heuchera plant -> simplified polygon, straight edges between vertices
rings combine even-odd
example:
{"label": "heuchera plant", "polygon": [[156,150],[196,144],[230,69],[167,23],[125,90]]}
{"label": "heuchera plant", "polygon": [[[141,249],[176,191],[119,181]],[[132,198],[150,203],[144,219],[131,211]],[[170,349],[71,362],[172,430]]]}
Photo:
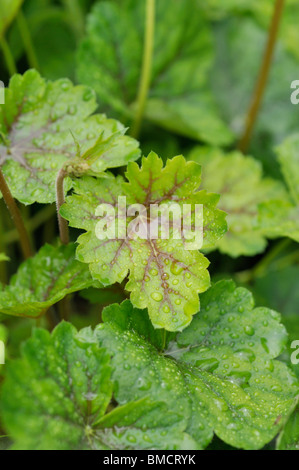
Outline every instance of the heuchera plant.
{"label": "heuchera plant", "polygon": [[[36,69],[47,71],[41,48],[35,51],[21,1],[4,1],[0,11],[0,42],[11,77],[0,110],[0,344],[6,347],[6,364],[0,366],[0,447],[30,450],[98,450],[119,449],[201,450],[220,443],[234,448],[261,449],[275,439],[278,450],[299,448],[298,369],[290,367],[285,348],[289,343],[287,331],[274,307],[279,304],[286,310],[285,326],[298,324],[293,307],[298,297],[285,306],[285,291],[292,277],[295,292],[298,266],[283,280],[286,259],[299,257],[292,244],[299,241],[299,137],[281,128],[277,134],[284,140],[276,148],[280,169],[266,175],[257,155],[245,156],[255,119],[253,108],[238,150],[223,149],[236,140],[232,106],[217,95],[218,78],[210,84],[209,74],[216,66],[212,23],[220,39],[229,42],[239,29],[249,37],[257,29],[261,37],[269,1],[238,6],[241,20],[235,21],[236,2],[204,2],[176,0],[170,9],[168,0],[115,0],[97,2],[89,16],[83,40],[84,18],[65,1],[66,14],[75,15],[72,33],[79,41],[76,72],[80,85],[74,85],[70,78],[45,79]],[[104,216],[97,211],[102,203],[115,209],[117,225],[124,223],[117,210],[120,198],[126,198],[126,206],[143,205],[147,228],[153,224],[151,205],[181,208],[179,223],[183,223],[185,204],[190,206],[190,230],[194,229],[197,205],[202,207],[202,247],[187,249],[184,238],[175,238],[176,223],[171,218],[168,237],[131,237],[132,213],[122,226],[126,236],[98,237],[97,226]],[[5,34],[15,19],[20,28],[11,35],[21,34],[30,69],[19,75]],[[282,238],[256,265],[241,261],[265,252],[269,239]],[[274,267],[268,276],[267,269],[276,258],[282,263],[279,289],[272,296],[277,277]],[[266,128],[274,144],[274,130],[261,118],[254,143],[255,147]],[[239,72],[231,49],[233,82]],[[184,142],[186,158],[174,150],[180,142]],[[160,139],[157,151],[144,152],[143,148],[154,147],[153,143]],[[20,253],[10,248],[19,239]],[[247,94],[240,82],[238,96]],[[68,53],[62,46],[61,56],[66,58]],[[59,236],[54,223],[57,212]],[[16,227],[10,227],[9,212]],[[98,111],[107,110],[112,119]],[[170,147],[162,140],[168,135]],[[215,27],[224,18],[224,27]],[[257,302],[248,288],[255,290]]]}

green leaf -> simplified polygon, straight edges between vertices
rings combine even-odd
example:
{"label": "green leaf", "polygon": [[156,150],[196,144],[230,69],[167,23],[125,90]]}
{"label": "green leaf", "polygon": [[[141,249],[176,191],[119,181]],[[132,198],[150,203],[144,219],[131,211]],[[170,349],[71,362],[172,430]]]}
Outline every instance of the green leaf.
{"label": "green leaf", "polygon": [[[298,382],[286,365],[273,359],[282,352],[287,336],[284,328],[279,322],[279,314],[266,308],[254,308],[253,296],[244,288],[236,288],[232,281],[223,281],[216,284],[201,297],[201,312],[195,316],[190,326],[173,341],[166,337],[166,349],[162,352],[157,343],[157,332],[144,320],[145,312],[133,309],[129,301],[108,307],[103,312],[104,323],[95,328],[100,347],[105,347],[112,357],[113,379],[116,383],[115,396],[120,404],[131,399],[137,400],[149,394],[153,400],[158,399],[167,404],[170,410],[176,410],[186,427],[185,432],[195,440],[200,448],[206,447],[211,440],[214,432],[225,442],[238,448],[251,449],[261,448],[277,434],[280,424],[276,424],[277,416],[286,417],[292,407],[294,397],[298,390]],[[82,336],[89,335],[83,331]]]}
{"label": "green leaf", "polygon": [[263,252],[267,244],[266,233],[258,226],[259,204],[281,197],[288,197],[283,184],[270,178],[263,178],[261,163],[255,159],[237,152],[233,152],[225,154],[222,150],[215,148],[195,147],[189,155],[189,159],[201,164],[203,169],[203,188],[221,194],[219,207],[228,214],[227,220],[229,229],[226,235],[215,245],[222,252],[234,257],[242,255],[251,256]]}
{"label": "green leaf", "polygon": [[[152,238],[150,232],[145,239],[131,235],[129,225],[132,221],[132,217],[127,218],[127,233],[123,239],[116,233],[114,238],[97,239],[96,226],[102,217],[96,216],[96,208],[102,203],[108,203],[117,209],[118,196],[126,196],[127,206],[136,203],[143,204],[147,211],[147,228],[157,219],[150,212],[152,203],[170,205],[173,201],[182,209],[184,204],[190,204],[193,214],[196,204],[203,204],[204,247],[211,247],[226,231],[225,213],[215,208],[219,199],[218,195],[198,190],[201,180],[201,167],[193,162],[186,163],[184,157],[178,156],[168,161],[164,169],[162,160],[152,152],[147,158],[143,158],[141,168],[135,163],[129,163],[127,174],[128,184],[121,177],[99,180],[84,178],[77,181],[74,186],[75,194],[68,197],[65,204],[61,209],[61,215],[69,221],[71,226],[88,231],[79,237],[77,255],[79,260],[89,264],[92,276],[106,286],[117,282],[121,283],[129,273],[129,280],[125,288],[131,293],[132,304],[139,308],[148,308],[150,317],[155,327],[174,331],[181,330],[189,324],[193,314],[199,310],[198,293],[205,291],[209,286],[208,260],[197,250],[188,250],[182,240],[173,238],[173,225],[170,224],[169,239],[162,239],[163,224],[157,239]],[[124,224],[121,215],[117,212],[117,223]],[[183,211],[181,211],[181,227],[183,219]]]}
{"label": "green leaf", "polygon": [[299,205],[299,140],[299,134],[295,134],[284,141],[282,145],[277,148],[278,157],[285,180],[289,188],[291,196],[295,204]]}
{"label": "green leaf", "polygon": [[[101,141],[102,145],[98,150],[97,158],[92,161],[91,170],[99,173],[111,168],[127,164],[128,161],[139,158],[138,142],[124,135],[126,129],[118,122],[107,118],[103,115],[91,115],[97,107],[93,91],[85,86],[75,86],[67,79],[63,79],[53,82],[46,82],[35,70],[31,70],[22,75],[16,75],[11,79],[9,87],[6,91],[6,103],[0,109],[0,135],[2,139],[0,146],[0,164],[13,195],[20,201],[27,204],[36,202],[45,203],[51,203],[55,201],[55,182],[58,172],[64,164],[71,162],[77,155],[79,145],[82,156]],[[72,183],[69,179],[66,183],[66,189],[70,188]]]}
{"label": "green leaf", "polygon": [[1,0],[0,9],[0,39],[3,37],[7,29],[10,25],[14,19],[18,12],[23,2],[23,0]]}
{"label": "green leaf", "polygon": [[280,163],[282,172],[289,190],[289,194],[284,197],[277,196],[274,201],[266,202],[261,205],[259,211],[259,222],[264,231],[268,233],[273,238],[285,236],[299,242],[299,160],[298,156],[299,148],[299,134],[294,134],[286,139],[277,149],[278,159]]}
{"label": "green leaf", "polygon": [[75,258],[75,246],[71,244],[69,245],[56,248],[49,245],[42,247],[38,254],[23,263],[16,274],[11,279],[10,285],[6,286],[0,286],[0,312],[9,315],[34,318],[39,316],[51,306],[59,301],[69,294],[95,285],[86,266],[79,262]]}
{"label": "green leaf", "polygon": [[121,406],[112,408],[113,386],[109,354],[97,345],[94,338],[90,342],[86,339],[79,341],[74,327],[67,323],[61,323],[51,335],[45,330],[35,330],[31,339],[24,345],[21,359],[14,361],[7,366],[6,379],[2,390],[1,409],[5,427],[14,441],[13,449],[32,450],[103,450],[114,449],[121,450],[154,448],[159,449],[195,449],[195,442],[188,436],[183,433],[181,424],[175,420],[176,416],[163,403],[153,402],[148,396],[132,402],[125,401]]}
{"label": "green leaf", "polygon": [[[276,447],[277,450],[299,450],[299,411],[298,406],[290,415],[281,432],[278,437]],[[295,404],[298,403],[298,397],[295,402]]]}
{"label": "green leaf", "polygon": [[[174,0],[170,9],[168,0],[159,0],[156,5],[155,33],[151,84],[145,114],[146,118],[164,128],[182,135],[220,145],[231,143],[232,135],[221,119],[208,84],[208,75],[213,59],[212,39],[209,28],[203,20],[202,15],[196,0],[179,1]],[[128,117],[129,121],[133,118],[136,108],[136,100],[141,71],[144,38],[145,2],[126,0],[122,2],[101,2],[96,5],[88,19],[87,36],[82,42],[78,55],[77,74],[81,82],[92,86],[96,91],[102,104],[111,108],[119,115]]]}

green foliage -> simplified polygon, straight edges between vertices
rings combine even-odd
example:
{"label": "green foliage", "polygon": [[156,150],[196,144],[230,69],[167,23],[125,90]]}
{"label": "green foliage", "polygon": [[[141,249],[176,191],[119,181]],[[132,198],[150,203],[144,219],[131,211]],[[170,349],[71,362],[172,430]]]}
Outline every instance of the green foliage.
{"label": "green foliage", "polygon": [[[173,340],[164,330],[154,330],[142,311],[135,310],[128,301],[120,305],[114,305],[106,308],[103,316],[104,324],[97,327],[96,334],[101,346],[106,347],[112,357],[113,378],[116,382],[116,397],[119,402],[130,399],[139,399],[147,395],[166,402],[171,410],[177,410],[185,424],[187,433],[193,437],[200,447],[205,447],[210,441],[214,432],[228,444],[246,449],[259,448],[275,436],[279,428],[275,423],[278,416],[287,416],[299,385],[285,365],[273,359],[281,352],[286,339],[286,333],[279,321],[279,314],[265,308],[255,308],[251,294],[243,288],[236,289],[233,283],[224,281],[215,285],[201,297],[201,312],[195,316],[190,326]],[[88,332],[80,334],[89,337]]]}
{"label": "green foliage", "polygon": [[216,245],[221,251],[235,257],[242,255],[251,256],[264,251],[267,243],[265,237],[267,233],[260,226],[258,222],[259,216],[259,204],[278,198],[288,198],[283,184],[270,178],[263,178],[261,164],[256,159],[244,156],[237,151],[226,154],[220,149],[214,148],[197,147],[189,154],[189,159],[201,164],[203,168],[203,188],[221,194],[219,207],[228,214],[228,232]]}
{"label": "green foliage", "polygon": [[[0,146],[0,165],[6,178],[13,196],[25,204],[30,204],[35,202],[46,203],[51,203],[55,201],[55,178],[60,168],[74,159],[77,155],[79,145],[82,155],[101,141],[102,145],[93,161],[92,169],[98,172],[106,169],[124,165],[129,161],[139,158],[138,142],[123,135],[126,129],[118,122],[107,118],[103,115],[91,115],[97,107],[93,91],[83,86],[75,86],[67,79],[62,79],[55,82],[46,82],[36,71],[30,70],[22,76],[16,75],[11,79],[9,87],[6,91],[6,104],[0,108],[0,134],[2,142]],[[66,186],[68,190],[71,186],[71,181],[67,181]]]}
{"label": "green foliage", "polygon": [[[278,437],[277,441],[276,450],[299,450],[299,411],[297,407],[294,412],[290,415],[287,421]],[[298,402],[298,399],[295,401]]]}
{"label": "green foliage", "polygon": [[[229,20],[219,25],[215,30],[215,38],[217,46],[217,58],[212,76],[213,88],[223,115],[233,131],[239,136],[242,132],[255,81],[258,75],[263,53],[263,46],[267,40],[266,32],[261,29],[253,19],[230,18]],[[290,107],[290,83],[297,76],[298,62],[286,52],[282,45],[278,43],[270,73],[269,80],[263,100],[263,105],[260,111],[251,148],[255,150],[260,158],[266,159],[265,151],[268,152],[291,132],[295,132],[298,128],[299,119],[298,112]],[[267,166],[273,167],[273,156]]]}
{"label": "green foliage", "polygon": [[5,384],[2,391],[2,413],[6,427],[15,441],[13,448],[24,450],[65,450],[146,449],[152,446],[165,449],[186,448],[194,444],[191,438],[185,437],[180,425],[175,423],[173,413],[164,414],[165,405],[147,398],[126,402],[117,407],[110,405],[113,395],[113,385],[109,354],[92,341],[79,341],[74,327],[64,322],[50,335],[46,330],[35,330],[32,337],[23,347],[22,358],[13,362],[8,368]]}
{"label": "green foliage", "polygon": [[69,294],[89,287],[95,285],[86,266],[75,260],[75,246],[71,244],[57,248],[47,245],[42,248],[36,256],[24,262],[20,267],[16,275],[13,276],[9,286],[0,286],[0,313],[16,316],[33,317],[38,317],[50,307],[62,299]]}
{"label": "green foliage", "polygon": [[282,198],[276,197],[274,201],[262,204],[260,208],[260,223],[264,230],[268,232],[273,238],[281,236],[289,237],[298,242],[299,242],[299,160],[298,156],[299,146],[299,134],[294,134],[286,139],[277,149],[278,157],[281,167],[282,172],[289,190],[289,196]]}
{"label": "green foliage", "polygon": [[[174,0],[170,9],[168,0],[160,0],[157,4],[154,44],[154,62],[152,70],[151,83],[145,114],[147,119],[171,131],[199,140],[218,145],[230,144],[232,135],[221,119],[211,92],[208,81],[208,72],[211,68],[213,59],[212,37],[209,27],[203,20],[197,0]],[[106,105],[120,116],[126,116],[129,120],[134,116],[138,86],[142,61],[145,15],[144,10],[145,2],[128,0],[121,1],[101,2],[97,3],[88,19],[87,36],[83,41],[79,50],[77,72],[80,81],[93,87],[97,93],[102,106]]]}
{"label": "green foliage", "polygon": [[[205,291],[209,287],[208,260],[196,250],[188,251],[184,246],[183,241],[172,238],[175,227],[171,225],[169,239],[162,240],[160,232],[158,240],[149,238],[143,239],[130,235],[130,225],[132,217],[128,218],[125,238],[97,239],[96,226],[102,217],[96,217],[96,209],[102,202],[117,206],[119,196],[126,196],[128,205],[136,203],[142,204],[147,208],[148,217],[152,217],[146,224],[153,223],[153,215],[149,213],[151,203],[170,205],[173,201],[183,208],[183,204],[191,203],[193,213],[197,204],[203,204],[204,246],[211,247],[226,231],[225,214],[216,208],[219,196],[202,191],[197,191],[201,181],[200,174],[200,166],[192,162],[186,163],[183,157],[179,156],[167,161],[166,168],[156,154],[152,153],[147,158],[143,158],[141,168],[135,163],[130,163],[126,174],[128,184],[122,177],[99,180],[84,178],[77,181],[74,187],[75,195],[69,196],[61,211],[61,215],[70,221],[71,226],[88,231],[79,237],[78,260],[89,264],[93,277],[105,285],[123,281],[129,273],[129,280],[125,288],[131,293],[132,304],[139,308],[148,308],[150,317],[155,327],[162,328],[172,331],[180,330],[189,324],[193,314],[199,310],[198,293]],[[118,213],[118,223],[122,223]]]}
{"label": "green foliage", "polygon": [[5,364],[0,365],[0,450],[156,450],[299,449],[299,320],[299,160],[298,107],[294,106],[292,82],[298,78],[298,0],[31,0],[0,0],[0,80],[8,86],[0,94],[0,141],[0,347],[5,346]]}

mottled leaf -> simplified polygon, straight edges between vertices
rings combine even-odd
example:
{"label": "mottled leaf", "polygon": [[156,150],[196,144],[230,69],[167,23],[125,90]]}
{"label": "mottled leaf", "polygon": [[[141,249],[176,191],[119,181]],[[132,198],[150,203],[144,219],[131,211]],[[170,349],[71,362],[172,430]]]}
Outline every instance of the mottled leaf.
{"label": "mottled leaf", "polygon": [[[11,79],[9,87],[6,91],[5,105],[0,107],[0,164],[13,195],[23,203],[30,204],[35,202],[46,203],[51,203],[55,201],[55,182],[58,172],[63,165],[70,163],[77,157],[78,151],[83,155],[97,144],[98,151],[91,164],[91,170],[98,173],[110,168],[124,165],[129,161],[139,157],[138,142],[124,135],[126,129],[118,122],[107,118],[103,115],[91,115],[97,107],[93,90],[83,86],[75,86],[67,79],[63,79],[53,82],[46,82],[35,70],[31,70],[22,75],[16,75]],[[67,180],[66,185],[67,190],[71,187],[71,181]]]}
{"label": "mottled leaf", "polygon": [[23,263],[16,274],[12,278],[8,286],[0,286],[0,313],[16,316],[33,317],[38,317],[51,306],[59,301],[69,294],[94,285],[94,281],[91,277],[87,267],[75,259],[75,246],[72,244],[56,248],[46,244],[38,254]]}
{"label": "mottled leaf", "polygon": [[164,339],[165,350],[161,350],[158,340],[159,331],[150,327],[149,321],[144,321],[145,312],[133,309],[129,301],[106,308],[103,314],[104,323],[96,327],[96,335],[101,346],[106,347],[112,358],[113,379],[116,383],[115,396],[119,403],[132,399],[137,400],[149,394],[153,400],[157,397],[178,413],[185,424],[187,433],[191,435],[201,448],[206,447],[211,440],[214,432],[225,442],[238,448],[251,449],[261,448],[275,436],[279,429],[279,417],[283,419],[292,408],[294,397],[298,390],[298,382],[286,365],[273,359],[282,352],[287,336],[284,328],[279,322],[280,318],[277,313],[266,308],[254,308],[253,296],[244,288],[236,288],[232,281],[222,281],[203,294],[201,312],[195,316],[191,324],[172,341],[164,330],[160,330],[160,338]]}
{"label": "mottled leaf", "polygon": [[[150,89],[145,114],[147,119],[167,129],[192,138],[216,144],[227,144],[232,140],[232,135],[221,119],[208,84],[208,75],[213,59],[212,41],[209,27],[204,21],[196,0],[173,0],[170,9],[168,0],[159,0],[156,5],[153,63]],[[77,72],[80,82],[93,86],[99,97],[101,105],[105,105],[121,116],[127,116],[129,123],[135,114],[137,94],[141,71],[144,39],[145,9],[145,2],[128,0],[116,2],[101,2],[97,4],[89,17],[87,27],[87,36],[83,41],[79,50]]]}
{"label": "mottled leaf", "polygon": [[190,159],[202,165],[203,171],[203,187],[208,190],[222,195],[218,206],[228,214],[227,220],[229,230],[223,238],[216,245],[222,252],[234,257],[242,255],[252,256],[265,250],[267,234],[258,226],[259,204],[281,197],[288,197],[283,184],[270,178],[263,177],[261,164],[255,159],[237,152],[233,152],[225,154],[222,150],[215,148],[196,147],[189,155]]}
{"label": "mottled leaf", "polygon": [[196,445],[191,437],[183,433],[183,425],[175,420],[176,416],[163,403],[153,402],[148,396],[132,402],[127,401],[118,407],[112,400],[113,384],[111,376],[110,358],[106,351],[98,346],[94,341],[78,341],[75,328],[64,322],[57,327],[51,336],[46,330],[35,330],[31,339],[27,341],[23,348],[22,358],[11,363],[7,367],[6,379],[2,391],[1,408],[5,426],[14,442],[13,449],[30,450],[95,450],[166,449],[193,449]]}
{"label": "mottled leaf", "polygon": [[[145,205],[147,216],[140,219],[148,229],[155,219],[150,211],[152,204],[169,205],[174,202],[182,209],[184,204],[190,204],[194,216],[195,204],[203,204],[203,227],[198,228],[203,232],[204,247],[211,247],[226,231],[225,213],[215,208],[219,199],[218,195],[197,190],[201,181],[199,165],[193,162],[186,163],[184,157],[178,156],[168,161],[164,169],[162,160],[152,152],[148,157],[143,159],[141,168],[135,163],[129,163],[126,175],[129,183],[125,183],[122,177],[100,180],[85,178],[78,180],[75,184],[75,194],[68,197],[66,203],[61,210],[61,215],[70,221],[71,226],[83,229],[88,232],[79,237],[77,255],[79,260],[89,264],[93,277],[105,285],[122,282],[129,273],[129,280],[125,288],[131,293],[132,304],[139,308],[148,308],[151,319],[155,327],[173,331],[180,330],[189,324],[193,314],[199,310],[198,293],[205,291],[209,286],[208,260],[198,251],[186,249],[186,241],[181,233],[181,239],[175,239],[173,235],[176,228],[176,223],[170,224],[169,239],[162,239],[163,223],[156,240],[152,238],[150,230],[146,232],[144,239],[132,235],[130,225],[133,217],[127,217],[127,230],[124,238],[118,237],[118,230],[110,240],[106,234],[103,240],[98,239],[96,233],[96,225],[102,218],[96,215],[96,208],[102,203],[108,203],[116,208],[119,196],[127,196],[126,202],[128,206],[137,203]],[[117,223],[122,224],[121,215],[117,212]],[[182,228],[184,215],[181,209],[180,223]]]}

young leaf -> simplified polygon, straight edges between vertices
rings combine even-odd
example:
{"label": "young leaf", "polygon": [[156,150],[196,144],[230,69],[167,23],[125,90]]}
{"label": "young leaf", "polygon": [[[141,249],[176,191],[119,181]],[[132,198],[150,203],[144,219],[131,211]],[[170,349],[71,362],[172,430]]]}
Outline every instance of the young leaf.
{"label": "young leaf", "polygon": [[277,149],[278,157],[285,180],[289,190],[290,194],[283,197],[276,196],[273,201],[263,203],[260,207],[259,214],[260,224],[265,232],[268,232],[272,238],[284,236],[289,237],[298,242],[299,242],[299,160],[298,156],[299,148],[299,134],[295,134],[286,139]]}
{"label": "young leaf", "polygon": [[[209,27],[204,22],[196,0],[179,1],[174,0],[170,9],[168,0],[159,0],[156,4],[155,30],[153,60],[151,75],[151,84],[145,114],[147,119],[169,130],[198,140],[202,140],[219,145],[231,143],[232,135],[219,116],[216,103],[213,99],[208,84],[208,73],[213,62],[212,42]],[[138,86],[140,78],[143,50],[145,14],[145,2],[125,0],[121,2],[101,2],[96,4],[88,20],[87,35],[79,50],[77,72],[80,81],[92,86],[96,91],[102,104],[106,104],[120,115],[126,115],[131,119],[134,115]]]}
{"label": "young leaf", "polygon": [[[139,399],[149,394],[153,400],[157,397],[179,413],[186,426],[186,432],[192,436],[202,448],[206,447],[212,438],[214,432],[225,442],[238,448],[251,449],[261,448],[275,436],[279,430],[278,417],[286,417],[293,404],[293,399],[298,390],[298,382],[286,365],[273,359],[281,353],[287,337],[284,327],[279,323],[280,316],[267,308],[255,308],[251,294],[244,288],[236,288],[232,281],[221,281],[203,295],[201,312],[195,316],[190,326],[177,336],[162,353],[156,346],[157,333],[148,323],[143,330],[140,318],[144,318],[145,312],[133,309],[129,301],[107,307],[103,313],[104,324],[100,324],[95,331],[101,347],[106,347],[112,358],[113,379],[116,383],[115,396],[119,403],[132,399]],[[153,342],[150,335],[155,335]]]}
{"label": "young leaf", "polygon": [[155,402],[146,397],[131,402],[125,401],[120,407],[114,407],[111,412],[108,407],[112,399],[113,385],[111,378],[111,371],[109,354],[97,345],[95,341],[78,341],[75,328],[67,323],[61,323],[51,335],[45,330],[35,330],[31,339],[24,345],[22,358],[9,364],[7,368],[6,379],[2,390],[1,407],[5,427],[14,441],[13,449],[32,450],[103,450],[114,449],[121,450],[154,448],[159,449],[193,449],[197,446],[191,437],[183,433],[183,425],[176,421],[175,413],[167,410],[166,404]]}
{"label": "young leaf", "polygon": [[75,259],[75,246],[71,244],[69,245],[56,248],[49,245],[44,245],[36,256],[27,260],[22,264],[17,273],[12,278],[9,286],[0,286],[0,313],[16,316],[27,317],[38,317],[51,306],[59,301],[69,294],[95,285],[86,266]]}
{"label": "young leaf", "polygon": [[228,214],[227,220],[229,231],[216,245],[222,252],[234,257],[242,255],[252,256],[264,251],[267,243],[266,238],[267,233],[261,230],[258,224],[259,204],[273,199],[288,197],[283,184],[270,178],[263,178],[261,164],[256,159],[244,156],[238,152],[225,153],[219,149],[213,148],[196,147],[189,155],[189,159],[201,164],[203,168],[203,184],[205,189],[221,194],[219,206]]}
{"label": "young leaf", "polygon": [[7,29],[17,14],[23,2],[23,0],[1,0],[0,11],[0,39],[3,37]]}
{"label": "young leaf", "polygon": [[[91,115],[97,107],[93,90],[83,86],[75,86],[67,79],[63,79],[53,82],[46,82],[35,70],[30,70],[23,75],[16,75],[11,79],[9,87],[6,91],[5,105],[0,107],[0,164],[13,196],[22,202],[28,204],[36,202],[45,203],[51,203],[55,201],[55,182],[58,172],[63,165],[77,157],[78,145],[82,154],[102,143],[92,163],[91,170],[98,172],[104,171],[108,168],[124,165],[129,161],[139,158],[138,144],[135,140],[123,135],[126,129],[118,122],[107,118],[103,115]],[[66,190],[71,187],[70,179],[66,184]]]}
{"label": "young leaf", "polygon": [[[158,239],[153,239],[150,233],[145,234],[147,238],[132,237],[129,226],[132,216],[127,218],[127,232],[124,239],[118,237],[118,232],[111,238],[97,239],[96,227],[101,218],[96,215],[96,209],[102,202],[117,206],[119,196],[126,196],[127,204],[143,204],[147,211],[146,227],[153,223],[151,208],[152,204],[170,204],[174,201],[182,210],[184,204],[190,204],[193,214],[196,204],[203,204],[204,247],[212,246],[226,231],[225,213],[215,208],[220,196],[204,191],[197,191],[201,181],[201,167],[193,162],[186,163],[184,157],[178,156],[168,161],[164,169],[162,159],[152,152],[147,158],[143,158],[141,168],[135,163],[129,163],[127,174],[128,184],[120,177],[103,180],[96,180],[92,178],[84,178],[77,181],[74,187],[76,194],[69,196],[61,210],[61,215],[69,221],[71,226],[83,229],[88,232],[79,237],[77,255],[79,260],[89,264],[93,277],[105,285],[123,281],[129,273],[129,280],[125,288],[131,293],[132,304],[139,308],[148,308],[150,317],[155,327],[174,331],[181,330],[190,323],[193,314],[199,310],[198,293],[205,291],[209,286],[208,260],[197,250],[186,250],[182,239],[173,239],[174,226],[170,226],[169,239],[162,239],[160,231]],[[181,227],[185,214],[181,210]],[[122,224],[120,213],[116,222]]]}

